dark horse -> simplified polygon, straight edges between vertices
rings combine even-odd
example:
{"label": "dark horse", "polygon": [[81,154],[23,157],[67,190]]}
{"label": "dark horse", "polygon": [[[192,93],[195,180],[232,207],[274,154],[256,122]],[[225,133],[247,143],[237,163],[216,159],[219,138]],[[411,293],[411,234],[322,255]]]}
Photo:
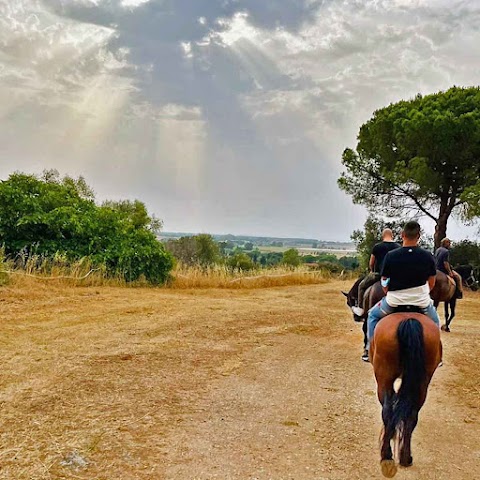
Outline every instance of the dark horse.
{"label": "dark horse", "polygon": [[478,291],[478,282],[475,277],[474,269],[472,265],[459,265],[454,269],[461,277],[464,285],[469,288],[473,291]]}
{"label": "dark horse", "polygon": [[[383,298],[385,294],[379,282],[377,282],[367,289],[364,295],[363,305],[361,305],[365,312],[363,316],[358,316],[352,311],[354,322],[363,322],[362,328],[364,335],[364,356],[366,353],[366,347],[368,338],[367,335],[367,326],[366,317],[370,308]],[[364,276],[362,276],[356,280],[354,284],[351,288],[348,293],[342,291],[343,295],[347,297],[347,305],[351,308],[358,305],[358,288],[361,281],[363,280]]]}
{"label": "dark horse", "polygon": [[[382,475],[389,478],[393,477],[397,471],[392,449],[392,441],[396,443],[399,464],[405,467],[411,466],[413,462],[411,451],[411,437],[418,420],[418,414],[426,399],[428,386],[433,375],[442,358],[442,348],[439,329],[431,319],[419,313],[404,312],[387,315],[377,324],[371,344],[370,357],[377,383],[377,395],[382,408],[383,427],[380,442]],[[396,391],[393,384],[400,378],[401,387]]]}
{"label": "dark horse", "polygon": [[[449,326],[455,315],[456,305],[455,284],[447,275],[437,270],[435,287],[430,293],[436,309],[440,302],[445,302],[445,324],[441,329],[447,332],[451,332]],[[362,329],[364,334],[364,354],[367,342],[367,328],[366,317],[370,308],[371,308],[385,296],[379,281],[366,290],[362,307],[365,313],[361,317],[352,312],[354,321],[363,323]],[[347,304],[350,308],[354,306],[358,306],[358,287],[363,278],[363,276],[356,280],[354,284],[348,292],[341,292],[346,296]]]}

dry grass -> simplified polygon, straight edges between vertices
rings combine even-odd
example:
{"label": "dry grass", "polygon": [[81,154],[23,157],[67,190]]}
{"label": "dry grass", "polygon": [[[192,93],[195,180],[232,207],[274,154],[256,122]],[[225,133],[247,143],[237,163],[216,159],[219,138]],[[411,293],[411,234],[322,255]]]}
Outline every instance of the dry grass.
{"label": "dry grass", "polygon": [[[311,271],[302,266],[295,268],[275,267],[251,271],[233,270],[223,265],[219,265],[203,268],[198,266],[186,267],[179,264],[171,274],[171,279],[166,286],[173,289],[208,288],[215,288],[248,289],[295,285],[321,284],[331,279],[333,275],[325,270]],[[57,256],[52,259],[47,259],[37,256],[31,256],[15,264],[10,260],[0,261],[0,286],[10,282],[16,285],[27,284],[33,279],[51,284],[71,286],[115,286],[148,287],[145,279],[127,283],[123,278],[107,276],[105,266],[96,267],[92,265],[88,258],[84,258],[76,262],[70,262],[62,256]]]}
{"label": "dry grass", "polygon": [[310,271],[303,267],[292,268],[280,267],[249,271],[233,270],[223,265],[204,268],[198,267],[182,267],[180,264],[172,274],[173,279],[170,284],[170,288],[179,289],[202,288],[222,288],[241,289],[245,288],[249,289],[295,285],[300,285],[319,284],[327,282],[332,277],[330,273],[326,271]]}
{"label": "dry grass", "polygon": [[[348,282],[331,282],[313,286],[263,289],[170,289],[68,286],[64,283],[40,281],[29,276],[0,288],[0,363],[0,478],[19,480],[75,479],[98,480],[162,479],[171,462],[188,462],[183,445],[174,444],[186,420],[193,414],[202,415],[197,402],[216,380],[232,376],[247,365],[252,351],[266,352],[275,336],[295,335],[299,338],[314,337],[320,346],[332,341],[333,349],[359,350],[360,333],[347,316],[343,298],[339,292]],[[460,364],[462,379],[453,385],[448,399],[460,392],[465,402],[474,405],[477,395],[479,295],[469,294],[464,302],[468,315],[468,331],[462,339],[466,359]],[[315,375],[335,374],[340,357],[333,355],[323,359],[329,370],[315,371]],[[468,421],[478,421],[478,410],[472,408]],[[360,365],[351,375],[362,375]],[[341,453],[351,446],[351,438]]]}
{"label": "dry grass", "polygon": [[[257,328],[273,329],[287,333],[292,326],[284,320],[305,311],[313,312],[314,306],[307,301],[302,307],[292,304],[292,292],[275,289],[251,291],[129,289],[110,287],[92,288],[72,287],[25,277],[21,282],[0,288],[0,332],[2,373],[0,379],[1,428],[0,433],[0,478],[20,480],[75,478],[94,480],[161,478],[164,467],[162,459],[168,447],[165,443],[166,435],[180,425],[185,414],[191,410],[194,400],[213,379],[232,374],[241,364],[241,354],[256,344],[255,332]],[[89,463],[81,467],[81,459]]]}
{"label": "dry grass", "polygon": [[15,260],[5,258],[2,251],[0,249],[0,285],[9,283],[20,284],[26,281],[31,278],[46,282],[53,282],[58,284],[90,286],[119,285],[125,284],[124,279],[107,277],[105,266],[93,266],[90,259],[86,257],[74,262],[69,261],[65,256],[61,255],[46,258],[38,255],[24,256],[19,255]]}

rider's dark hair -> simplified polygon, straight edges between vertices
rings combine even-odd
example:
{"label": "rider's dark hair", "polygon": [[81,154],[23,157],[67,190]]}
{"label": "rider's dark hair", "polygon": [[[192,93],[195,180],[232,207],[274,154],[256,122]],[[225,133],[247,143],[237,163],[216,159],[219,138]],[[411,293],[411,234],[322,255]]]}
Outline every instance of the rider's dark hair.
{"label": "rider's dark hair", "polygon": [[408,239],[413,240],[417,238],[420,234],[420,230],[421,230],[420,226],[418,222],[414,220],[410,221],[408,221],[404,226],[403,230],[404,234]]}

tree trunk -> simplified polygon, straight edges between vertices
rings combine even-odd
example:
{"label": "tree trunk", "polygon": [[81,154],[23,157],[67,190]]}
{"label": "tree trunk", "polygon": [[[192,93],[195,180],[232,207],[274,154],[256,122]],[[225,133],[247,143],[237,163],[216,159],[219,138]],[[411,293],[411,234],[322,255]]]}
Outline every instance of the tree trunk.
{"label": "tree trunk", "polygon": [[454,208],[457,199],[456,194],[456,190],[448,196],[442,196],[441,198],[439,214],[438,218],[436,222],[434,237],[434,244],[435,250],[440,247],[441,240],[447,236],[447,223],[450,216]]}
{"label": "tree trunk", "polygon": [[440,243],[442,239],[446,237],[447,225],[447,219],[444,215],[438,219],[435,227],[434,240],[434,246],[435,250],[440,247]]}

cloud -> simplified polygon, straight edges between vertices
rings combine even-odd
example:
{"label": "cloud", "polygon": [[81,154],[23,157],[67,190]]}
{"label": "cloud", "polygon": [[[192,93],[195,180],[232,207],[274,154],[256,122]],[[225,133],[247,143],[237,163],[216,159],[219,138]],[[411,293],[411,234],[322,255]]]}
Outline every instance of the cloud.
{"label": "cloud", "polygon": [[477,84],[480,72],[478,61],[480,8],[476,1],[418,0],[348,0],[344,2],[299,0],[5,0],[0,3],[0,148],[2,177],[14,169],[31,170],[54,167],[64,172],[86,175],[101,197],[140,197],[165,221],[166,229],[243,232],[345,238],[363,222],[363,212],[336,188],[342,149],[354,145],[358,128],[379,107],[401,99],[458,85]]}

